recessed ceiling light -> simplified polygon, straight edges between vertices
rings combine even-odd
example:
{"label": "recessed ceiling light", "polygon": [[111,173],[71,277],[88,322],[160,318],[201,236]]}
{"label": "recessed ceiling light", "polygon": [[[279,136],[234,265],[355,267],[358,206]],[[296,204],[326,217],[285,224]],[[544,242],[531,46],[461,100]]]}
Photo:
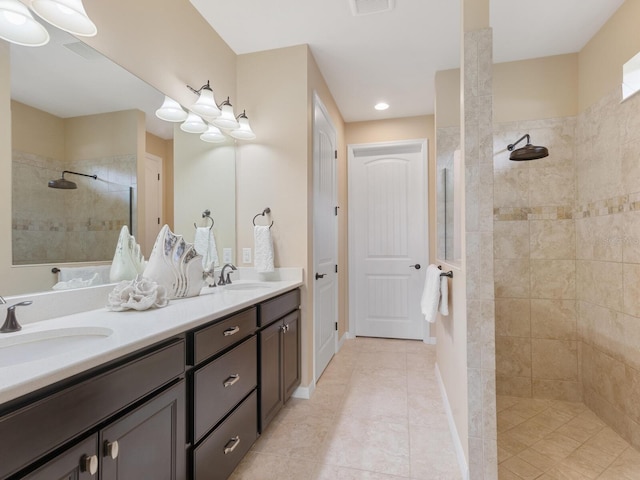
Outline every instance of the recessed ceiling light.
{"label": "recessed ceiling light", "polygon": [[377,110],[381,111],[385,110],[389,108],[389,104],[388,104],[384,102],[379,102],[381,103],[376,104],[374,108]]}

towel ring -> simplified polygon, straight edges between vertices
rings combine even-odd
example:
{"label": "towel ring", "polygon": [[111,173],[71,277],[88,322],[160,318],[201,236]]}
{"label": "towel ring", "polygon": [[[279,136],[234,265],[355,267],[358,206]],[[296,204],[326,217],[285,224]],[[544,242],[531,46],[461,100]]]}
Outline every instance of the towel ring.
{"label": "towel ring", "polygon": [[[254,216],[252,221],[254,226],[256,226],[256,224],[255,222],[257,217],[261,216],[265,216],[265,215],[270,213],[270,208],[268,207],[264,209],[262,213],[259,213]],[[269,226],[270,229],[273,225],[274,224],[273,220]]]}
{"label": "towel ring", "polygon": [[[206,209],[202,214],[202,218],[209,218],[207,219],[211,220],[211,224],[209,227],[210,231],[212,229],[215,223],[213,219],[210,215],[210,210]],[[198,228],[195,222],[194,223],[194,228]]]}

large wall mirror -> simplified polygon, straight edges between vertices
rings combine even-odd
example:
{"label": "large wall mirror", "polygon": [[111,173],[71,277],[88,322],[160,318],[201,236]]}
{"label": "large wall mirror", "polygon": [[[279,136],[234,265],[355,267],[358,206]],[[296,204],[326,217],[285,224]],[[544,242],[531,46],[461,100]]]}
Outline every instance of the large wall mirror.
{"label": "large wall mirror", "polygon": [[[142,228],[145,234],[143,249],[147,257],[160,224],[157,219],[163,203],[161,196],[173,193],[147,187],[140,195],[141,173],[152,171],[154,162],[161,162],[156,168],[171,175],[181,162],[189,163],[197,152],[198,162],[209,161],[207,173],[215,183],[225,187],[207,189],[196,202],[189,202],[182,189],[175,203],[185,206],[176,217],[174,230],[191,242],[195,223],[200,224],[202,211],[209,208],[217,218],[215,228],[221,260],[223,247],[235,247],[235,150],[232,143],[220,145],[205,144],[195,135],[179,133],[180,138],[173,142],[175,125],[158,120],[153,114],[165,98],[161,93],[74,37],[50,27],[51,42],[43,47],[26,47],[11,45],[12,173],[12,255],[14,267],[45,264],[64,268],[82,262],[111,262],[121,227],[127,224],[136,236]],[[167,159],[150,152],[149,143],[173,143],[175,150]],[[50,183],[58,186],[65,170],[64,179],[77,184],[75,189],[50,188]],[[194,179],[201,181],[202,171],[193,170]],[[175,162],[175,168],[162,167],[162,162]],[[181,173],[180,181],[187,184],[190,180]],[[138,212],[146,212],[149,218],[138,218]],[[26,286],[23,293],[30,293]]]}

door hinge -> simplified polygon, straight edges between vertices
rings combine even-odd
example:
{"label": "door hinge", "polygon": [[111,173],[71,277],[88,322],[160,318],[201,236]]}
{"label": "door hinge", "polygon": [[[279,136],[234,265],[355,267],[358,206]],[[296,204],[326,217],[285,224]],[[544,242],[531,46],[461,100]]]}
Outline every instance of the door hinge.
{"label": "door hinge", "polygon": [[335,330],[338,331],[338,322],[335,322]]}
{"label": "door hinge", "polygon": [[160,175],[158,172],[157,177],[158,181],[160,181]]}
{"label": "door hinge", "polygon": [[338,209],[340,208],[339,206],[335,206],[334,208],[335,216],[339,215],[338,214]]}
{"label": "door hinge", "polygon": [[158,217],[157,222],[158,225],[160,225],[160,217]]}
{"label": "door hinge", "polygon": [[336,263],[335,268],[335,273],[338,273],[338,266]]}
{"label": "door hinge", "polygon": [[337,159],[338,157],[337,150],[334,150],[334,159]]}

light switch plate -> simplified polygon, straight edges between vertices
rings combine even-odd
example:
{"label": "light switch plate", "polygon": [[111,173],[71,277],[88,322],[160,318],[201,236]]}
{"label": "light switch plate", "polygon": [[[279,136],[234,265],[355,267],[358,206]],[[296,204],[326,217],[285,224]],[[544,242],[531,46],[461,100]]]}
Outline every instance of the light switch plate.
{"label": "light switch plate", "polygon": [[252,260],[251,257],[251,248],[243,248],[243,257],[242,257],[244,265],[245,264],[250,264]]}
{"label": "light switch plate", "polygon": [[228,248],[223,248],[223,262],[226,263],[232,263],[232,249],[227,247]]}

